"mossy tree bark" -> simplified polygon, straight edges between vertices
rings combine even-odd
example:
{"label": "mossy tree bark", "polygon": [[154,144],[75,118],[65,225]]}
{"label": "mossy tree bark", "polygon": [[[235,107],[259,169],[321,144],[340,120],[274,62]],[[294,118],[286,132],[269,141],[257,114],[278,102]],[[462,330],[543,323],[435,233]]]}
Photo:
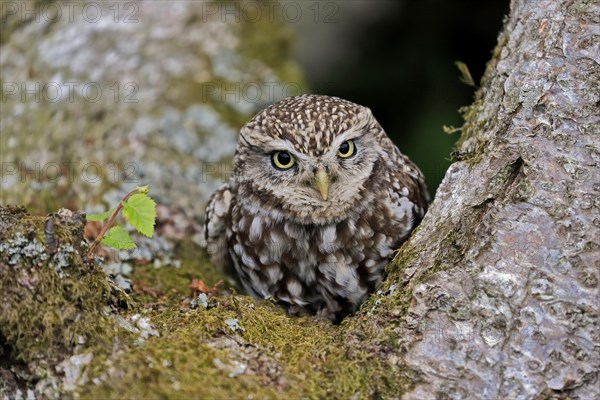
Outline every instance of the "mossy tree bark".
{"label": "mossy tree bark", "polygon": [[366,339],[356,337],[359,328],[354,324],[347,334],[358,342],[379,343],[377,350],[394,354],[399,370],[410,369],[412,384],[403,399],[482,397],[486,398],[597,398],[600,394],[598,387],[598,274],[600,263],[599,169],[600,93],[600,3],[596,1],[551,0],[545,1],[513,0],[505,25],[474,102],[464,113],[465,121],[456,152],[457,161],[449,168],[428,214],[409,242],[402,248],[390,270],[390,278],[359,324],[370,333]]}

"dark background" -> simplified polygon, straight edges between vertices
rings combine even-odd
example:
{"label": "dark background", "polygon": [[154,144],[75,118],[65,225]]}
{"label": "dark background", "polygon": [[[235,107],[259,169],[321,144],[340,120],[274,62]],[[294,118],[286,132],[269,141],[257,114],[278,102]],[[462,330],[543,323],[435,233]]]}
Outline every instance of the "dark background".
{"label": "dark background", "polygon": [[430,192],[434,193],[450,163],[450,152],[460,132],[449,135],[443,132],[442,125],[462,126],[462,120],[457,109],[471,103],[475,89],[460,82],[460,73],[454,63],[460,60],[467,65],[477,85],[493,50],[509,4],[508,0],[484,0],[480,1],[446,0],[362,1],[321,2],[319,20],[311,20],[314,10],[305,10],[307,17],[297,24],[291,24],[297,34],[296,53],[311,92],[342,97],[371,108],[375,116],[402,151],[418,164],[426,176]]}

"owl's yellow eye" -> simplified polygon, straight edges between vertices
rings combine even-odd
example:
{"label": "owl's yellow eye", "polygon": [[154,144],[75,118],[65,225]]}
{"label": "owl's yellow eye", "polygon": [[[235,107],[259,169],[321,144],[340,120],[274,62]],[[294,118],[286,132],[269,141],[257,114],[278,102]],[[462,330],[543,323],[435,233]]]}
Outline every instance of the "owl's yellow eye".
{"label": "owl's yellow eye", "polygon": [[355,154],[356,150],[355,144],[352,140],[348,140],[341,144],[338,150],[338,156],[342,158],[348,158]]}
{"label": "owl's yellow eye", "polygon": [[272,162],[275,167],[281,170],[286,170],[292,167],[295,163],[295,158],[291,154],[286,151],[277,151],[272,154]]}

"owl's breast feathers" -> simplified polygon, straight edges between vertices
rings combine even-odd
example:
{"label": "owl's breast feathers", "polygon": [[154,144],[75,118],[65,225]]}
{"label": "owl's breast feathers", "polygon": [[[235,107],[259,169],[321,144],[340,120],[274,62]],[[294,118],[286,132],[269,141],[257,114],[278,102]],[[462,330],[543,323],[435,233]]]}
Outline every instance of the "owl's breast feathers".
{"label": "owl's breast feathers", "polygon": [[374,290],[383,278],[385,267],[392,254],[408,236],[412,230],[420,221],[427,208],[427,193],[419,182],[418,170],[410,164],[401,163],[397,171],[388,175],[386,198],[376,198],[359,214],[350,213],[347,219],[327,224],[307,224],[276,218],[268,211],[245,204],[236,198],[236,194],[230,186],[224,185],[213,196],[208,206],[205,227],[206,244],[213,263],[229,272],[234,271],[239,282],[248,293],[259,298],[273,297],[287,306],[292,314],[319,313],[335,321],[356,310],[370,292]]}

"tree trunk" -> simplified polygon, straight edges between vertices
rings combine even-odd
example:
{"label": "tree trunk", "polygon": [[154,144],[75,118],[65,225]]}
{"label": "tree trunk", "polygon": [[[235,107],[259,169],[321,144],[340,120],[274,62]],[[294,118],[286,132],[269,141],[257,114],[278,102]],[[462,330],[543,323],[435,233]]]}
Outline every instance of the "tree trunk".
{"label": "tree trunk", "polygon": [[[384,329],[380,337],[396,331],[401,352],[399,364],[410,368],[418,379],[403,399],[446,398],[599,398],[598,379],[598,269],[600,265],[599,169],[600,95],[600,2],[559,0],[547,1],[513,0],[505,25],[472,106],[464,111],[465,122],[456,153],[457,162],[451,165],[422,224],[395,260],[390,279],[379,300],[384,301],[387,296],[409,299],[408,311],[400,318],[394,318],[394,307],[375,308],[364,324]],[[395,288],[407,284],[407,294],[388,289],[393,284]]]}

